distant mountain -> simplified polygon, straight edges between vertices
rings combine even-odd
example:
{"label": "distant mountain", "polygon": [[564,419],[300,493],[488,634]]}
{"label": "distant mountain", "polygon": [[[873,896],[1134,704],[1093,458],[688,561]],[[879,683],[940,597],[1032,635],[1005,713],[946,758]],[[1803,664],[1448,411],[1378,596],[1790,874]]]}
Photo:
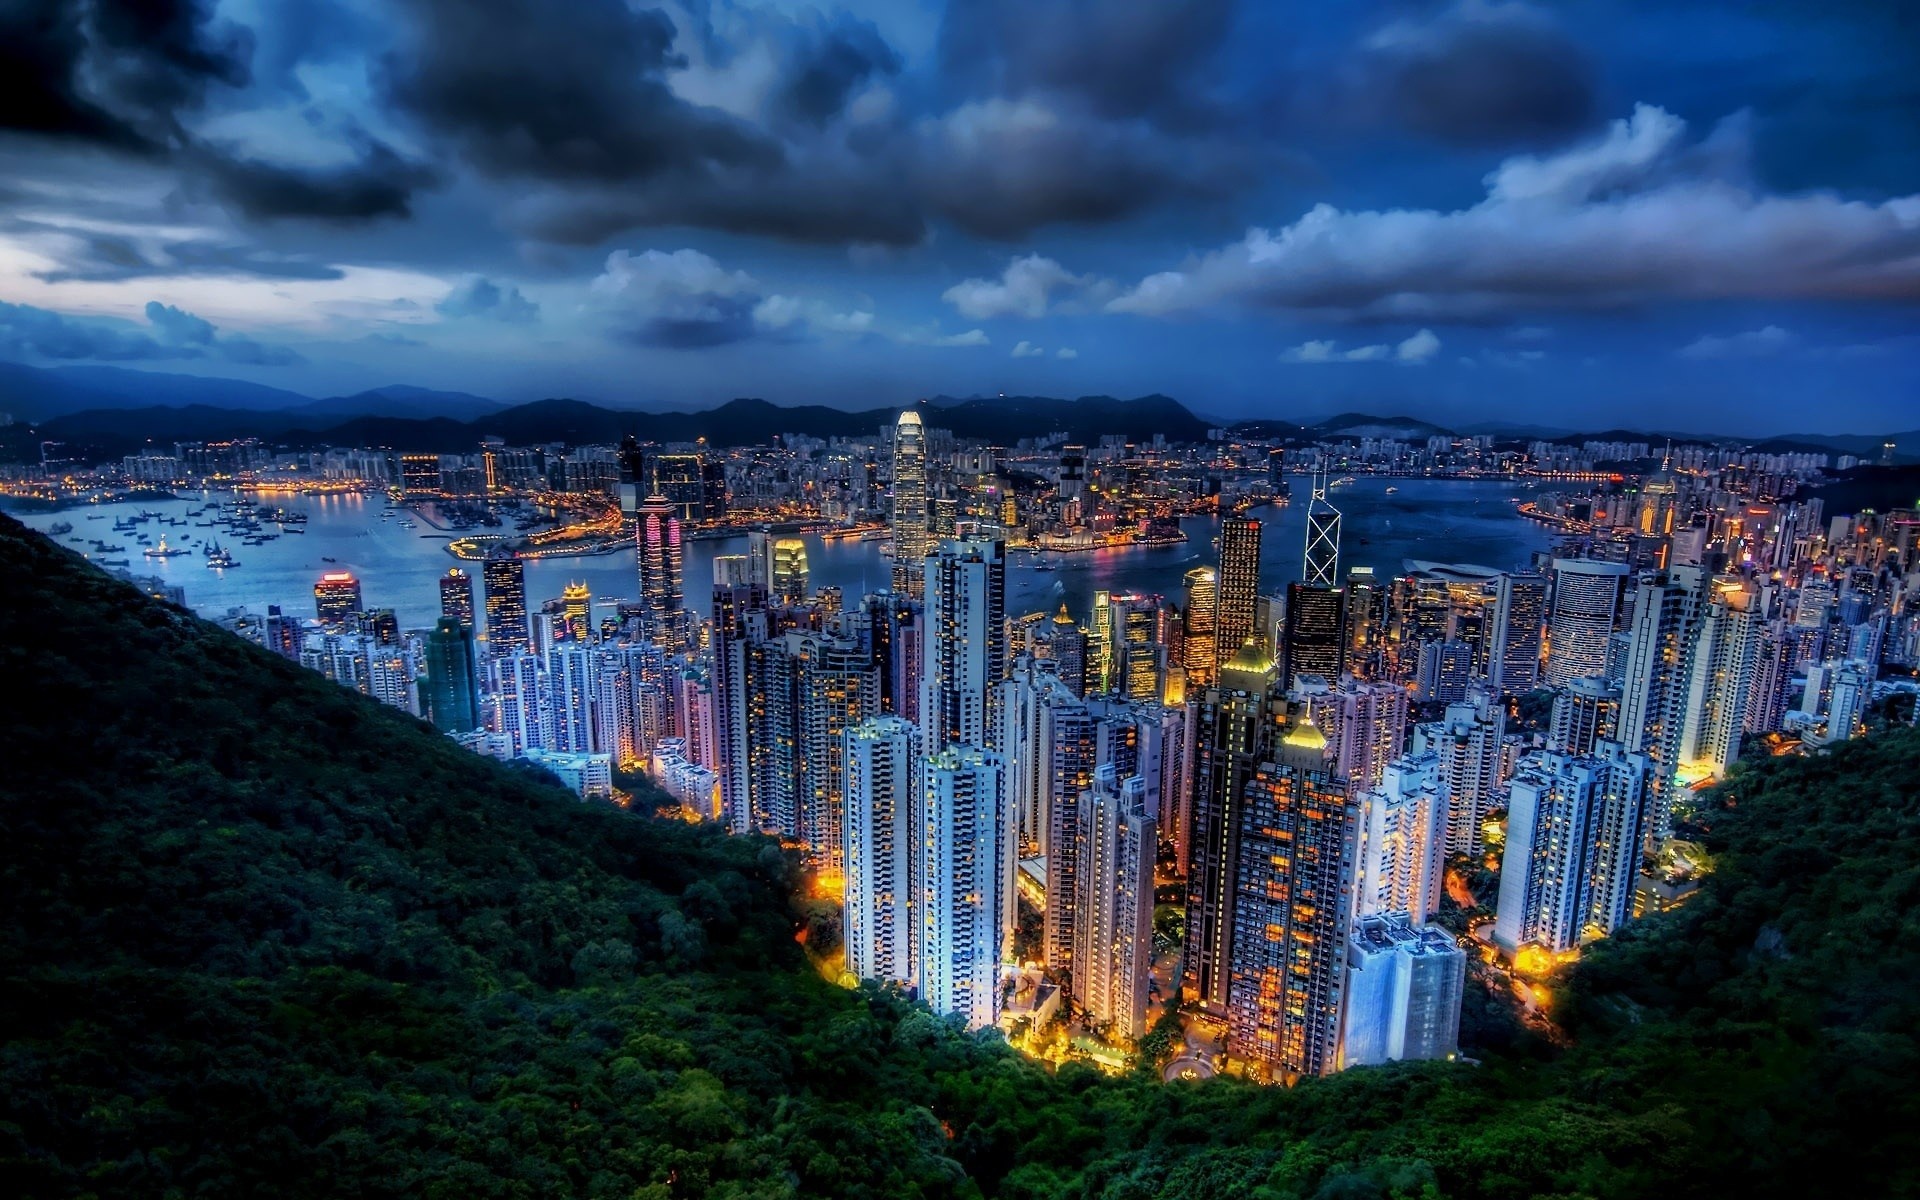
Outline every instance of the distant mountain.
{"label": "distant mountain", "polygon": [[264,412],[313,404],[311,396],[237,379],[97,366],[39,368],[17,363],[0,363],[0,411],[11,412],[15,418],[38,421],[92,409],[206,406]]}
{"label": "distant mountain", "polygon": [[440,418],[468,421],[499,411],[505,406],[499,401],[467,393],[446,391],[396,384],[354,394],[312,401],[290,411],[308,420],[336,419],[366,415],[421,419]]}
{"label": "distant mountain", "polygon": [[[709,411],[656,413],[608,409],[582,401],[556,398],[505,408],[466,394],[380,389],[374,392],[269,411],[247,411],[203,405],[98,408],[61,415],[10,431],[4,442],[17,457],[40,439],[66,443],[69,454],[95,461],[129,454],[150,443],[252,435],[290,446],[365,445],[412,451],[456,449],[492,436],[511,444],[599,444],[615,442],[628,434],[656,442],[690,442],[704,438],[715,446],[756,445],[789,433],[817,437],[868,437],[897,419],[898,406],[853,412],[816,405],[784,407],[756,398],[738,398]],[[927,422],[961,436],[1004,442],[1059,433],[1082,442],[1113,433],[1144,441],[1158,433],[1175,442],[1203,440],[1209,426],[1170,397],[1154,395],[1125,401],[1103,396],[1064,400],[1040,397],[1004,397],[926,402]],[[490,406],[489,411],[468,416],[477,406]]]}

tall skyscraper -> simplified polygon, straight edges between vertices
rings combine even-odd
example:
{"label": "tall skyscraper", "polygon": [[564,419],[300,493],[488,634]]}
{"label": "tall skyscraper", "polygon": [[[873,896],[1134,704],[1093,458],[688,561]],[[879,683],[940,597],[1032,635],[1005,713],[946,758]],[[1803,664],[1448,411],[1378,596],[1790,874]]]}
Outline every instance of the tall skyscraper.
{"label": "tall skyscraper", "polygon": [[1347,946],[1351,925],[1358,812],[1331,771],[1325,739],[1311,722],[1303,719],[1288,732],[1246,785],[1239,815],[1240,832],[1234,869],[1235,900],[1227,1018],[1228,1052],[1260,1065],[1282,1080],[1324,1075],[1338,1069]]}
{"label": "tall skyscraper", "polygon": [[640,599],[646,614],[649,636],[677,649],[678,616],[683,606],[683,547],[680,517],[665,497],[656,493],[648,497],[638,510],[636,537]]}
{"label": "tall skyscraper", "polygon": [[1216,568],[1201,566],[1186,572],[1183,613],[1183,660],[1188,688],[1204,688],[1210,684],[1220,662],[1216,638],[1219,572]]}
{"label": "tall skyscraper", "polygon": [[1058,673],[1064,684],[1078,696],[1085,696],[1087,689],[1087,635],[1073,620],[1063,601],[1059,610],[1052,621],[1052,637],[1053,657],[1058,666]]}
{"label": "tall skyscraper", "polygon": [[745,833],[753,828],[754,805],[751,763],[753,753],[752,732],[757,711],[764,708],[764,697],[755,698],[749,671],[749,654],[755,622],[764,630],[765,591],[733,568],[746,564],[723,564],[717,557],[712,595],[712,646],[715,752],[723,821],[732,832]]}
{"label": "tall skyscraper", "polygon": [[1626,752],[1617,743],[1601,742],[1594,756],[1578,758],[1549,753],[1527,756],[1516,771],[1510,787],[1507,842],[1502,865],[1493,941],[1509,955],[1530,943],[1556,955],[1611,932],[1631,916],[1642,843],[1642,823],[1650,765],[1646,755]]}
{"label": "tall skyscraper", "polygon": [[1303,582],[1310,587],[1337,590],[1339,586],[1338,567],[1340,544],[1341,514],[1326,498],[1327,483],[1322,475],[1314,481],[1307,513],[1307,532],[1303,568]]}
{"label": "tall skyscraper", "polygon": [[317,617],[323,625],[331,629],[344,629],[354,622],[356,615],[363,610],[360,582],[349,571],[326,572],[314,586]]}
{"label": "tall skyscraper", "polygon": [[1079,860],[1072,982],[1075,1003],[1096,1026],[1106,1025],[1125,1038],[1136,1039],[1145,1033],[1152,952],[1152,926],[1157,835],[1154,818],[1147,810],[1144,781],[1138,774],[1121,778],[1112,764],[1100,766],[1090,789],[1082,796],[1076,848]]}
{"label": "tall skyscraper", "polygon": [[1487,659],[1487,674],[1496,691],[1503,695],[1519,695],[1540,686],[1542,637],[1546,616],[1547,582],[1543,576],[1503,574],[1497,580]]}
{"label": "tall skyscraper", "polygon": [[1559,689],[1580,676],[1606,674],[1609,641],[1618,623],[1629,569],[1625,564],[1595,560],[1556,558],[1553,563],[1554,577],[1552,606],[1548,621],[1548,644],[1544,685]]}
{"label": "tall skyscraper", "polygon": [[1345,639],[1343,593],[1337,588],[1296,582],[1288,584],[1285,622],[1282,643],[1282,663],[1287,687],[1295,687],[1304,676],[1316,675],[1329,679],[1338,678],[1344,657]]}
{"label": "tall skyscraper", "polygon": [[926,756],[922,770],[920,842],[922,853],[918,890],[918,977],[921,996],[937,1014],[961,1017],[970,1030],[993,1024],[999,1016],[1000,972],[1006,935],[1012,920],[1013,834],[1002,805],[1001,761],[995,753],[969,745],[949,745]]}
{"label": "tall skyscraper", "polygon": [[454,567],[441,577],[439,583],[441,615],[453,618],[471,631],[476,629],[473,584],[471,577],[462,569]]}
{"label": "tall skyscraper", "polygon": [[1223,664],[1236,655],[1245,642],[1255,631],[1255,608],[1259,593],[1259,562],[1261,543],[1261,524],[1259,520],[1243,516],[1229,516],[1223,520],[1220,537],[1220,564],[1217,581],[1215,633],[1217,662]]}
{"label": "tall skyscraper", "polygon": [[593,640],[595,632],[592,627],[591,611],[592,597],[591,589],[583,582],[573,581],[564,586],[561,598],[561,613],[566,639],[578,643],[583,643]]}
{"label": "tall skyscraper", "polygon": [[452,616],[442,616],[426,639],[425,651],[427,716],[437,729],[446,734],[470,733],[479,726],[472,631]]}
{"label": "tall skyscraper", "polygon": [[998,684],[1005,674],[1005,554],[1002,542],[976,539],[947,541],[925,559],[925,602],[919,722],[924,753],[931,754],[952,744],[991,748],[998,737],[995,716],[998,700]]}
{"label": "tall skyscraper", "polygon": [[915,979],[913,909],[916,863],[916,731],[910,723],[894,715],[869,719],[845,732],[846,816],[844,826],[845,880],[843,934],[849,972],[858,979],[876,979],[911,985]]}
{"label": "tall skyscraper", "polygon": [[909,408],[899,415],[894,430],[891,530],[893,542],[893,590],[918,600],[924,592],[923,563],[929,544],[929,503],[926,461],[925,433],[919,413]]}
{"label": "tall skyscraper", "polygon": [[805,542],[796,537],[781,537],[772,543],[771,591],[774,602],[793,605],[804,603],[810,591],[808,557]]}
{"label": "tall skyscraper", "polygon": [[1225,1016],[1228,1000],[1228,970],[1235,933],[1235,875],[1242,825],[1240,815],[1245,787],[1267,754],[1279,702],[1274,694],[1278,673],[1269,655],[1250,638],[1221,670],[1218,681],[1195,698],[1192,749],[1192,817],[1190,825],[1186,948],[1183,967],[1196,1005],[1214,1016]]}
{"label": "tall skyscraper", "polygon": [[502,655],[527,651],[532,647],[529,623],[523,562],[510,550],[502,548],[488,554],[481,571],[486,620],[486,634],[491,654]]}

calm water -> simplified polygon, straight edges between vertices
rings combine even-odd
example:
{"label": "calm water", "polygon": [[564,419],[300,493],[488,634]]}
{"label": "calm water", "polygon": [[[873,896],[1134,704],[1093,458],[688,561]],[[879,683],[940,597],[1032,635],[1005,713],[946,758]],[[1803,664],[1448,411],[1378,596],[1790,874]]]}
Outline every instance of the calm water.
{"label": "calm water", "polygon": [[[240,605],[261,613],[272,602],[303,616],[312,612],[312,585],[323,571],[348,569],[360,578],[366,605],[394,609],[405,628],[427,627],[439,614],[437,577],[456,564],[477,575],[478,563],[459,564],[446,550],[448,535],[421,521],[414,530],[400,528],[401,515],[382,521],[383,499],[353,496],[289,497],[271,502],[308,512],[307,532],[251,547],[222,539],[242,565],[224,573],[206,569],[197,542],[225,531],[194,528],[185,513],[208,502],[196,494],[173,501],[147,501],[21,515],[23,522],[42,530],[60,520],[75,526],[60,544],[93,557],[128,558],[134,573],[158,576],[183,587],[189,605],[204,616],[219,616]],[[1343,513],[1342,568],[1365,564],[1385,576],[1400,572],[1406,559],[1472,563],[1498,569],[1522,567],[1532,553],[1552,547],[1552,533],[1513,514],[1512,484],[1445,480],[1363,478],[1333,495]],[[1186,570],[1215,561],[1215,519],[1197,518],[1183,522],[1190,539],[1183,545],[1046,557],[1056,571],[1033,571],[1030,556],[1017,554],[1009,581],[1008,612],[1018,614],[1056,607],[1064,599],[1075,616],[1085,617],[1096,589],[1179,595]],[[587,582],[599,608],[611,613],[612,599],[637,595],[634,554],[530,559],[526,569],[530,606],[557,596],[569,581]],[[813,584],[840,586],[849,599],[886,585],[891,573],[878,542],[807,540]],[[1288,506],[1256,510],[1263,523],[1262,584],[1271,593],[1299,577],[1304,548],[1306,503],[1303,498]],[[688,542],[685,591],[690,606],[704,610],[715,555],[744,553],[745,538]],[[113,521],[144,510],[189,520],[187,527],[142,524],[138,531],[179,544],[186,538],[195,553],[170,559],[144,560],[134,534],[115,534]],[[126,552],[99,555],[71,536],[127,545]],[[1304,479],[1294,489],[1306,495]]]}

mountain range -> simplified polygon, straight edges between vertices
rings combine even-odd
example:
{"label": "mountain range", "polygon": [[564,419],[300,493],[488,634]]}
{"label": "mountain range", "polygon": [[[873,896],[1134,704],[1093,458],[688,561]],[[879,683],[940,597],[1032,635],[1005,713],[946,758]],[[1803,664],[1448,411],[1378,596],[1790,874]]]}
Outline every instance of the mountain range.
{"label": "mountain range", "polygon": [[[897,406],[852,411],[817,405],[783,406],[758,398],[738,398],[712,409],[688,412],[615,409],[576,399],[555,398],[514,405],[474,394],[395,384],[343,396],[319,398],[241,380],[90,366],[47,368],[0,362],[0,422],[0,453],[35,458],[40,441],[62,442],[69,456],[93,462],[132,453],[149,444],[252,436],[290,446],[363,445],[425,451],[453,449],[491,437],[513,444],[612,443],[629,434],[659,443],[704,440],[718,446],[761,445],[779,436],[862,437],[876,432],[897,418]],[[1004,442],[1062,434],[1070,441],[1091,443],[1111,434],[1144,441],[1158,434],[1175,443],[1201,441],[1226,422],[1201,416],[1175,398],[1154,394],[1126,400],[1104,395],[1067,399],[1031,396],[955,397],[940,395],[919,402],[929,423],[963,438]],[[1655,441],[1667,437],[1713,440],[1695,435],[1613,430],[1598,434],[1486,422],[1453,430],[1413,416],[1346,412],[1308,424],[1278,419],[1243,420],[1228,427],[1239,436],[1307,440],[1333,437],[1422,440],[1456,433],[1573,442],[1591,437]],[[1882,442],[1892,439],[1915,460],[1920,430],[1885,435],[1793,434],[1764,439],[1756,447],[1776,451],[1804,450],[1877,457]]]}

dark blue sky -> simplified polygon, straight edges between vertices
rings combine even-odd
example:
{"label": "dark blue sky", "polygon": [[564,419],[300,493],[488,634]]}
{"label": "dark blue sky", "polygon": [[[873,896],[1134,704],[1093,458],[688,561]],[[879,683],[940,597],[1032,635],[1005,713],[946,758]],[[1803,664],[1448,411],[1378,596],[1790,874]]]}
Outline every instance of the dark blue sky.
{"label": "dark blue sky", "polygon": [[1597,429],[1621,424],[1718,432],[1887,431],[1920,423],[1920,27],[1899,0],[1307,3],[1288,0],[995,0],[817,5],[602,0],[20,0],[0,10],[0,358],[227,374],[320,394],[400,381],[522,399],[565,393],[619,405],[705,406],[738,395],[866,407],[939,392],[1172,393],[1203,414],[1313,417],[1345,409]]}

